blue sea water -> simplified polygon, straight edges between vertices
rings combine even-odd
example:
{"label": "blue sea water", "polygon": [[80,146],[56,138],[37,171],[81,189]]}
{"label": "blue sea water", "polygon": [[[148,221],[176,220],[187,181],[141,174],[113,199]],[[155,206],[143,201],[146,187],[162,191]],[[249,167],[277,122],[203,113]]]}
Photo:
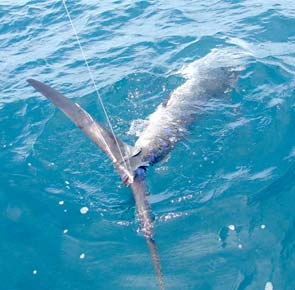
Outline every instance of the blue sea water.
{"label": "blue sea water", "polygon": [[[158,244],[166,289],[227,290],[294,290],[295,262],[295,59],[295,4],[293,0],[275,1],[271,0],[123,1],[67,0],[67,5],[115,132],[123,140],[132,145],[137,137],[127,134],[133,120],[144,120],[184,80],[177,72],[183,67],[208,54],[212,49],[231,46],[239,48],[251,55],[241,74],[229,99],[224,100],[220,109],[197,122],[190,129],[190,135],[176,146],[166,161],[148,170],[148,182],[152,210],[155,220],[155,238]],[[131,191],[123,185],[108,159],[57,109],[25,82],[28,77],[46,82],[77,102],[102,123],[106,121],[73,32],[61,1],[2,0],[0,4],[0,193],[0,290],[133,289],[158,289],[157,283],[149,252],[144,239],[140,233]],[[84,206],[90,210],[85,214],[80,214]]]}

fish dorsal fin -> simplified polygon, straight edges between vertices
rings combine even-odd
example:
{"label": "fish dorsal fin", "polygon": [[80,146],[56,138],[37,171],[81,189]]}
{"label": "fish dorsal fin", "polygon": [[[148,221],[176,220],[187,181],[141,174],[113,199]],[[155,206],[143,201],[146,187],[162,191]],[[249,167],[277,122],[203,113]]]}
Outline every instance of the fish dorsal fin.
{"label": "fish dorsal fin", "polygon": [[136,152],[134,148],[124,143],[118,138],[92,117],[82,108],[78,104],[73,102],[57,91],[49,86],[39,81],[32,79],[27,79],[28,83],[48,99],[66,115],[104,152],[109,156],[117,170],[118,170],[124,182],[129,184],[126,178],[133,178],[133,170],[127,166],[125,161]]}

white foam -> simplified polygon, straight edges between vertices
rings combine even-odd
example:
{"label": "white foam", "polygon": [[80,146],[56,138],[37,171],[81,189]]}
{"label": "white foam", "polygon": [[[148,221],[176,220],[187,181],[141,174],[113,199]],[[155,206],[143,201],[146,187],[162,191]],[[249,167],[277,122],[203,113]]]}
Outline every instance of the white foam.
{"label": "white foam", "polygon": [[268,179],[272,177],[272,174],[275,169],[275,167],[271,167],[256,173],[249,177],[250,180],[264,179],[264,180]]}
{"label": "white foam", "polygon": [[283,159],[289,159],[295,157],[295,148],[294,146],[291,150],[291,151],[288,156]]}
{"label": "white foam", "polygon": [[271,99],[267,105],[268,108],[274,107],[280,105],[284,102],[284,100],[280,98],[274,98],[272,99]]}
{"label": "white foam", "polygon": [[82,214],[86,214],[89,210],[88,207],[82,207],[80,210],[81,215]]}
{"label": "white foam", "polygon": [[252,55],[238,48],[234,47],[227,47],[225,48],[216,48],[212,49],[210,53],[205,56],[205,57],[198,59],[184,67],[178,72],[184,76],[184,77],[189,79],[197,77],[199,70],[197,69],[203,65],[213,67],[220,67],[218,66],[227,67],[234,67],[238,69],[240,67],[242,70],[243,61],[247,56]]}
{"label": "white foam", "polygon": [[127,134],[131,135],[136,136],[138,137],[143,131],[147,124],[147,121],[142,119],[137,119],[132,121],[129,129],[127,133]]}
{"label": "white foam", "polygon": [[241,167],[237,169],[238,170],[230,173],[224,174],[223,178],[228,180],[237,179],[241,179],[247,177],[249,173],[249,169],[244,167]]}

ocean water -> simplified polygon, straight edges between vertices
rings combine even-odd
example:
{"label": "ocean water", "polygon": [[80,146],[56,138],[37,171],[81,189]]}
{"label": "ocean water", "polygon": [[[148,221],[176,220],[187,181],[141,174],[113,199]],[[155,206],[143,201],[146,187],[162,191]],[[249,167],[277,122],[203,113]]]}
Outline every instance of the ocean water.
{"label": "ocean water", "polygon": [[[207,115],[191,126],[189,135],[174,148],[168,159],[150,169],[148,173],[149,198],[155,220],[155,238],[158,244],[166,289],[227,290],[295,290],[295,254],[295,4],[294,0],[188,1],[66,1],[67,5],[88,60],[91,70],[117,136],[132,145],[144,119],[185,80],[179,71],[215,49],[234,47],[246,52],[249,56],[231,93],[214,113]],[[0,290],[19,290],[158,289],[156,278],[147,246],[140,232],[131,191],[123,185],[108,159],[57,109],[26,83],[26,79],[33,78],[46,82],[77,102],[102,123],[106,121],[64,8],[61,1],[2,0],[0,4],[0,214]]]}

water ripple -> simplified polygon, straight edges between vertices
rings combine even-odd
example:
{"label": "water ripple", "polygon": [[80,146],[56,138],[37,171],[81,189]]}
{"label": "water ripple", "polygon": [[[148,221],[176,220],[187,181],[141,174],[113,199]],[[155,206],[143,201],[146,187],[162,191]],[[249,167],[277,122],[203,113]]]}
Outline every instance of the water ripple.
{"label": "water ripple", "polygon": [[[149,196],[155,218],[155,230],[167,289],[264,289],[268,288],[292,290],[295,286],[293,277],[294,245],[295,106],[294,101],[295,45],[295,6],[293,0],[277,1],[232,0],[146,1],[82,1],[66,1],[116,133],[123,141],[133,144],[140,129],[137,120],[143,120],[184,81],[183,69],[215,48],[236,47],[248,55],[247,61],[241,69],[239,79],[230,96],[211,106],[200,120],[190,128],[189,133],[183,141],[177,144],[165,162],[148,170]],[[143,237],[135,233],[138,226],[132,195],[113,170],[110,161],[57,110],[27,85],[26,79],[34,77],[51,85],[86,108],[96,119],[106,123],[61,1],[22,0],[15,3],[5,0],[0,5],[0,89],[0,157],[1,161],[0,192],[2,223],[0,228],[2,250],[6,273],[0,277],[2,289],[40,289],[45,286],[51,289],[157,289],[150,258]],[[82,206],[89,210],[83,215],[80,211]]]}

